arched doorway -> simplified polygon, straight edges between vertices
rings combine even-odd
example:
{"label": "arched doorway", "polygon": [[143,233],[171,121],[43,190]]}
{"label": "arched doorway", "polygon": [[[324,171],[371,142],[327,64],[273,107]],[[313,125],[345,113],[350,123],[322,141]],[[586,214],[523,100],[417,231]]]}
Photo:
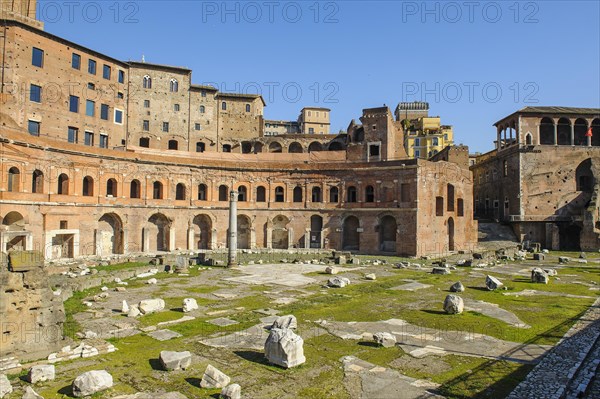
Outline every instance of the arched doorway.
{"label": "arched doorway", "polygon": [[272,238],[272,249],[289,249],[289,235],[287,225],[290,221],[286,216],[282,215],[278,215],[273,219]]}
{"label": "arched doorway", "polygon": [[272,153],[282,153],[282,147],[280,143],[276,142],[272,142],[269,146],[269,152]]}
{"label": "arched doorway", "polygon": [[2,225],[4,230],[2,244],[4,244],[0,251],[26,250],[27,242],[27,237],[26,224],[23,216],[19,212],[13,211],[7,214],[2,220]]}
{"label": "arched doorway", "polygon": [[588,128],[586,119],[579,118],[575,121],[574,128],[574,144],[577,146],[587,146],[587,139],[586,135]]}
{"label": "arched doorway", "polygon": [[322,151],[322,147],[321,143],[317,142],[311,142],[308,148],[308,152]]}
{"label": "arched doorway", "polygon": [[323,218],[318,215],[312,215],[310,221],[311,221],[310,236],[310,248],[321,248],[323,223]]}
{"label": "arched doorway", "polygon": [[120,254],[124,253],[123,250],[123,227],[121,219],[119,216],[113,213],[105,214],[99,219],[96,240],[97,255]]}
{"label": "arched doorway", "polygon": [[397,227],[397,223],[395,218],[389,215],[387,215],[381,218],[379,228],[379,237],[380,251],[385,252],[396,252]]}
{"label": "arched doorway", "polygon": [[593,192],[595,182],[591,167],[592,165],[592,161],[590,157],[579,164],[576,170],[576,191],[589,192]]}
{"label": "arched doorway", "polygon": [[195,249],[211,249],[212,231],[212,222],[209,216],[205,215],[196,215],[193,220],[194,236],[194,241]]}
{"label": "arched doorway", "polygon": [[238,249],[250,249],[251,239],[251,221],[249,217],[245,215],[237,215],[237,241]]}
{"label": "arched doorway", "polygon": [[292,142],[294,143],[291,143],[288,149],[288,152],[291,153],[303,153],[303,149],[301,144],[297,142]]}
{"label": "arched doorway", "polygon": [[562,223],[558,225],[559,229],[559,249],[562,251],[580,251],[580,236],[582,228],[575,224],[570,224]]}
{"label": "arched doorway", "polygon": [[448,240],[448,250],[450,251],[454,251],[455,247],[454,236],[455,238],[455,230],[454,221],[452,217],[450,217],[447,222]]}
{"label": "arched doorway", "polygon": [[153,215],[149,218],[149,227],[147,228],[149,248],[146,251],[169,251],[170,222],[168,218],[162,214],[158,213]]}
{"label": "arched doorway", "polygon": [[348,216],[345,220],[344,218],[343,226],[342,249],[347,250],[353,250],[358,251],[360,248],[360,242],[359,238],[360,234],[358,230],[360,227],[359,219],[354,216]]}

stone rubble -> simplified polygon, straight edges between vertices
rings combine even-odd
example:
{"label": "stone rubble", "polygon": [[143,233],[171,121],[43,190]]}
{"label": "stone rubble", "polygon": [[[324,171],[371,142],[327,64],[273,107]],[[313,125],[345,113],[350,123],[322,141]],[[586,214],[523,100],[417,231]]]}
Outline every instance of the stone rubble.
{"label": "stone rubble", "polygon": [[28,385],[25,389],[24,396],[23,394],[22,399],[44,399],[41,395],[37,394],[33,388],[29,386]]}
{"label": "stone rubble", "polygon": [[73,395],[77,397],[82,397],[89,396],[101,391],[111,388],[113,385],[113,378],[106,370],[91,370],[80,375],[74,380],[72,385]]}
{"label": "stone rubble", "polygon": [[275,328],[270,330],[270,333],[264,345],[265,356],[269,362],[285,368],[289,368],[297,366],[305,362],[306,360],[303,350],[303,339],[297,335],[290,329],[284,329]]}
{"label": "stone rubble", "polygon": [[186,313],[191,312],[191,311],[200,309],[199,308],[199,307],[196,300],[192,298],[185,298],[183,301],[183,306],[182,304],[183,312]]}
{"label": "stone rubble", "polygon": [[465,290],[465,288],[461,281],[459,281],[455,283],[449,288],[450,292],[464,292]]}
{"label": "stone rubble", "polygon": [[450,294],[446,296],[443,306],[445,312],[449,314],[461,314],[464,309],[464,304],[463,299],[459,296]]}
{"label": "stone rubble", "polygon": [[531,280],[533,283],[537,283],[548,284],[549,280],[549,276],[548,275],[545,271],[540,268],[533,268],[531,272]]}
{"label": "stone rubble", "polygon": [[6,375],[2,374],[0,374],[0,399],[9,394],[13,392],[13,388],[8,379]]}
{"label": "stone rubble", "polygon": [[379,332],[374,334],[373,335],[373,340],[379,345],[386,348],[393,347],[395,346],[397,341],[396,337],[392,334],[387,332]]}
{"label": "stone rubble", "polygon": [[55,365],[37,365],[30,368],[26,380],[33,384],[46,381],[53,380],[55,379]]}
{"label": "stone rubble", "polygon": [[486,277],[486,281],[485,281],[487,289],[491,291],[502,287],[504,285],[503,284],[500,280],[495,277],[489,275],[487,276]]}
{"label": "stone rubble", "polygon": [[230,379],[228,376],[213,366],[209,364],[206,369],[202,378],[200,385],[203,388],[207,388],[211,389],[216,388],[223,388],[229,385]]}
{"label": "stone rubble", "polygon": [[170,351],[161,351],[160,354],[159,359],[162,366],[167,371],[183,369],[184,370],[188,368],[191,364],[192,360],[192,356],[191,352],[187,351],[180,352]]}
{"label": "stone rubble", "polygon": [[220,394],[220,399],[241,399],[241,386],[238,384],[231,384],[222,389],[221,393]]}
{"label": "stone rubble", "polygon": [[342,288],[350,284],[350,280],[348,278],[342,277],[333,277],[335,278],[330,278],[327,283],[328,288],[329,287],[336,288]]}
{"label": "stone rubble", "polygon": [[286,315],[282,316],[279,316],[273,323],[271,327],[271,329],[280,328],[297,329],[298,326],[296,317],[292,315]]}

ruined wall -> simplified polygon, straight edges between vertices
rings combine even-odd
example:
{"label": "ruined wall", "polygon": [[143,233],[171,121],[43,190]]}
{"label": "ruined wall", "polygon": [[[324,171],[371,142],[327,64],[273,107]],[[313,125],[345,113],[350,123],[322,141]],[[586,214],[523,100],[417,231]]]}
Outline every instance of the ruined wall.
{"label": "ruined wall", "polygon": [[4,263],[0,269],[0,313],[2,317],[0,323],[2,335],[0,349],[0,358],[11,357],[16,357],[20,360],[34,360],[46,356],[50,353],[59,349],[62,345],[62,333],[63,325],[66,320],[62,301],[60,296],[55,296],[49,285],[49,274],[43,269],[43,259],[41,263],[17,272],[10,272]]}

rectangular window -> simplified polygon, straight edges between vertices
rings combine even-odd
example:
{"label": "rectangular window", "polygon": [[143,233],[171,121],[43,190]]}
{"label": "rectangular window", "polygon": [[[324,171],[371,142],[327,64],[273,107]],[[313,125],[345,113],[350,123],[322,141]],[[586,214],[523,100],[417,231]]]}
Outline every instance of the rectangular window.
{"label": "rectangular window", "polygon": [[120,124],[124,123],[123,122],[123,111],[118,109],[115,109],[115,123]]}
{"label": "rectangular window", "polygon": [[108,120],[109,118],[109,105],[105,104],[101,104],[101,113],[100,118],[103,120]]}
{"label": "rectangular window", "polygon": [[95,102],[91,100],[86,100],[86,115],[89,116],[95,116]]}
{"label": "rectangular window", "polygon": [[149,120],[143,120],[143,130],[145,131],[149,131]]}
{"label": "rectangular window", "polygon": [[144,108],[150,108],[150,100],[144,100]]}
{"label": "rectangular window", "polygon": [[103,78],[109,80],[110,80],[111,76],[111,68],[110,66],[105,64],[104,66],[103,64]]}
{"label": "rectangular window", "polygon": [[43,67],[44,59],[44,51],[38,48],[33,47],[32,52],[32,65],[38,67],[42,68]]}
{"label": "rectangular window", "polygon": [[100,142],[99,144],[100,148],[108,148],[108,136],[106,135],[102,135],[101,133],[100,138]]}
{"label": "rectangular window", "polygon": [[206,97],[206,91],[202,90],[204,91],[201,91],[201,97]]}
{"label": "rectangular window", "polygon": [[88,73],[95,75],[96,73],[96,61],[91,59],[89,60],[88,61]]}
{"label": "rectangular window", "polygon": [[87,132],[86,130],[85,135],[85,139],[84,144],[87,146],[93,146],[94,144],[94,134],[91,132]]}
{"label": "rectangular window", "polygon": [[87,88],[91,90],[95,90],[95,84],[91,82],[90,82],[87,84]]}
{"label": "rectangular window", "polygon": [[165,132],[169,132],[169,123],[167,122],[163,122],[163,126],[162,131]]}
{"label": "rectangular window", "polygon": [[464,200],[460,198],[457,201],[457,216],[462,217],[464,216]]}
{"label": "rectangular window", "polygon": [[79,97],[71,95],[69,98],[69,109],[71,112],[78,113],[79,109]]}
{"label": "rectangular window", "polygon": [[79,54],[73,53],[72,56],[72,68],[75,69],[80,70],[81,66],[81,57]]}
{"label": "rectangular window", "polygon": [[196,131],[200,131],[201,129],[201,124],[199,123],[195,123],[195,129]]}
{"label": "rectangular window", "polygon": [[314,128],[309,128],[309,134],[314,134]]}
{"label": "rectangular window", "polygon": [[40,131],[41,123],[36,121],[29,120],[28,123],[28,129],[29,133],[33,136],[38,136],[40,135]]}
{"label": "rectangular window", "polygon": [[420,156],[420,150],[416,150],[414,151],[415,157],[415,158],[419,158]]}
{"label": "rectangular window", "polygon": [[123,70],[119,70],[118,73],[118,82],[120,83],[124,83],[125,73]]}
{"label": "rectangular window", "polygon": [[442,197],[436,197],[436,216],[444,216],[444,210],[443,212],[444,204],[444,198]]}
{"label": "rectangular window", "polygon": [[124,94],[122,92],[118,92],[117,95],[117,99],[124,99]]}
{"label": "rectangular window", "polygon": [[37,85],[31,84],[30,87],[30,101],[34,102],[41,103],[41,101],[42,87]]}
{"label": "rectangular window", "polygon": [[411,198],[410,191],[410,184],[408,183],[401,183],[400,187],[401,189],[401,202],[410,202],[410,196]]}
{"label": "rectangular window", "polygon": [[174,104],[174,110],[175,112],[179,112],[180,110],[180,105],[178,104]]}
{"label": "rectangular window", "polygon": [[71,143],[77,143],[78,141],[78,129],[73,127],[68,127],[68,142]]}

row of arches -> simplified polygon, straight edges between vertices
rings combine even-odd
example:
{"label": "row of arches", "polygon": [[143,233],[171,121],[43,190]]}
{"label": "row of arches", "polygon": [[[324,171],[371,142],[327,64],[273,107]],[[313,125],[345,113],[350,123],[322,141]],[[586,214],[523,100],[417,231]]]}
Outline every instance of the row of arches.
{"label": "row of arches", "polygon": [[[264,144],[260,142],[255,142],[245,141],[240,144],[240,152],[244,154],[273,153],[308,153],[322,151],[340,151],[344,150],[343,144],[338,141],[334,141],[329,143],[323,143],[315,141],[310,143],[307,147],[298,142],[293,142],[286,147],[279,142],[275,141],[268,144]],[[151,139],[148,137],[140,137],[138,143],[139,147],[146,148],[151,148]],[[167,149],[172,150],[179,150],[179,141],[175,139],[171,139],[167,141]],[[204,152],[206,149],[206,143],[200,141],[195,144],[195,152]],[[222,152],[233,152],[233,144],[223,144],[222,148]]]}
{"label": "row of arches", "polygon": [[[360,194],[359,189],[353,185],[349,185],[345,189],[344,201],[350,203],[362,202],[371,203],[378,201],[393,201],[392,191],[384,187],[379,191],[372,185],[367,185]],[[330,186],[326,198],[320,186],[309,188],[310,197],[305,198],[305,188],[301,186],[295,186],[292,190],[292,197],[290,202],[301,203],[306,200],[315,203],[329,202],[337,204],[340,200],[340,189],[336,186]],[[119,184],[115,178],[107,178],[103,192],[99,193],[94,192],[97,190],[94,178],[88,175],[83,178],[81,186],[81,195],[85,197],[92,197],[96,195],[104,195],[108,197],[126,196],[126,194],[119,192]],[[254,190],[252,200],[256,202],[270,202],[283,203],[287,201],[286,187],[280,185],[275,186],[272,194],[269,198],[266,186],[259,185]],[[16,167],[11,167],[8,171],[8,179],[7,192],[21,192],[21,171]],[[56,193],[60,195],[71,195],[70,177],[65,173],[61,173],[57,178]],[[31,179],[31,193],[44,193],[44,173],[39,170],[34,170]],[[129,183],[129,198],[136,199],[142,199],[142,185],[139,180],[135,179]],[[155,180],[152,184],[151,199],[159,200],[165,199],[165,189],[163,183]],[[175,185],[175,200],[182,201],[189,199],[189,190],[186,184],[180,182]],[[209,201],[209,187],[203,183],[198,185],[197,192],[197,201]],[[238,201],[247,202],[251,200],[249,187],[241,185],[236,188],[238,192]],[[218,188],[218,201],[224,202],[229,200],[229,186],[221,184]]]}
{"label": "row of arches", "polygon": [[[585,118],[578,118],[572,124],[570,119],[566,118],[560,118],[555,125],[553,118],[545,117],[541,119],[539,127],[539,144],[546,145],[565,145],[588,146],[588,132],[591,126],[591,136],[589,142],[592,146],[600,146],[600,119],[594,119],[590,126]],[[526,144],[532,144],[532,139],[530,135],[526,138]]]}

